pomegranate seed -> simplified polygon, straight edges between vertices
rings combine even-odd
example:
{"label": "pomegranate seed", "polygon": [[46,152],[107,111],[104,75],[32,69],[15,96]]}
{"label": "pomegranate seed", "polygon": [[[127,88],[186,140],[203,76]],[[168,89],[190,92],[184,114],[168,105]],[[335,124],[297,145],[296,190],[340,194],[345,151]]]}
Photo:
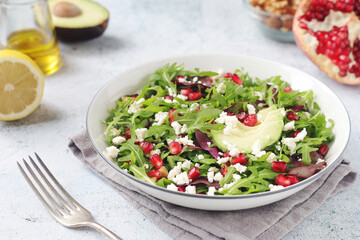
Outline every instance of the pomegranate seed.
{"label": "pomegranate seed", "polygon": [[136,99],[138,96],[138,94],[134,94],[129,97],[132,97],[134,99]]}
{"label": "pomegranate seed", "polygon": [[197,111],[195,112],[199,112],[200,108],[198,105],[195,110]]}
{"label": "pomegranate seed", "polygon": [[160,168],[163,166],[163,161],[159,155],[158,154],[154,154],[150,157],[150,161],[151,163],[154,167],[159,169]]}
{"label": "pomegranate seed", "polygon": [[248,116],[243,122],[244,125],[252,127],[256,125],[257,121],[257,117],[256,114],[252,114]]}
{"label": "pomegranate seed", "polygon": [[288,120],[293,121],[293,120],[296,121],[300,120],[300,117],[295,114],[294,112],[290,111],[291,112],[287,112],[286,116]]}
{"label": "pomegranate seed", "polygon": [[227,169],[225,165],[223,165],[220,170],[220,172],[224,177],[226,175],[228,170]]}
{"label": "pomegranate seed", "polygon": [[239,112],[241,113],[237,114],[237,117],[240,122],[244,122],[244,121],[248,116],[249,115],[245,112]]}
{"label": "pomegranate seed", "polygon": [[234,165],[238,163],[240,163],[242,165],[246,165],[247,163],[247,159],[245,155],[246,154],[240,153],[239,155],[232,159],[232,165]]}
{"label": "pomegranate seed", "polygon": [[148,153],[153,150],[154,147],[152,143],[147,141],[141,141],[139,145],[141,149],[142,149],[144,153]]}
{"label": "pomegranate seed", "polygon": [[290,136],[290,137],[294,138],[302,131],[299,130],[297,130],[293,132]]}
{"label": "pomegranate seed", "polygon": [[226,161],[228,162],[224,163],[228,168],[231,164],[230,161]]}
{"label": "pomegranate seed", "polygon": [[175,99],[172,97],[173,96],[168,95],[164,95],[164,99],[171,100]]}
{"label": "pomegranate seed", "polygon": [[232,73],[226,73],[224,76],[224,78],[231,78],[232,77]]}
{"label": "pomegranate seed", "polygon": [[185,192],[185,186],[181,185],[178,187],[178,191],[183,192]]}
{"label": "pomegranate seed", "polygon": [[148,176],[151,178],[155,177],[157,179],[161,178],[161,174],[159,170],[157,169],[151,169],[153,170],[149,170],[147,173],[147,177]]}
{"label": "pomegranate seed", "polygon": [[231,77],[232,81],[239,85],[243,85],[243,83],[241,79],[237,74],[233,74]]}
{"label": "pomegranate seed", "polygon": [[291,106],[291,108],[294,112],[298,112],[304,109],[304,105],[293,105],[295,106]]}
{"label": "pomegranate seed", "polygon": [[317,152],[318,153],[322,156],[325,157],[327,154],[329,149],[327,145],[323,145],[319,146],[319,148]]}
{"label": "pomegranate seed", "polygon": [[228,150],[226,153],[225,151],[224,157],[231,157],[230,153],[229,152]]}
{"label": "pomegranate seed", "polygon": [[124,127],[126,130],[124,136],[125,139],[130,139],[131,137],[131,133],[129,128],[128,127]]}
{"label": "pomegranate seed", "polygon": [[184,96],[189,96],[189,94],[193,92],[191,88],[185,88],[187,89],[182,89],[180,90],[180,94]]}
{"label": "pomegranate seed", "polygon": [[289,86],[287,86],[284,88],[284,92],[289,92],[293,91],[291,87]]}
{"label": "pomegranate seed", "polygon": [[290,181],[291,185],[295,184],[296,183],[300,182],[299,178],[297,176],[293,175],[287,175],[287,176]]}
{"label": "pomegranate seed", "polygon": [[286,162],[278,161],[274,161],[271,163],[271,167],[274,171],[278,172],[282,172],[282,173],[286,172],[287,168],[287,164]]}
{"label": "pomegranate seed", "polygon": [[169,146],[169,150],[171,154],[177,154],[181,152],[182,148],[180,144],[180,143],[174,141],[170,143]]}
{"label": "pomegranate seed", "polygon": [[202,96],[203,95],[199,92],[191,92],[193,93],[189,93],[188,99],[191,101],[195,101],[200,99]]}
{"label": "pomegranate seed", "polygon": [[228,112],[227,115],[230,116],[234,116],[237,115],[233,112]]}
{"label": "pomegranate seed", "polygon": [[280,174],[275,178],[275,182],[278,186],[279,185],[286,187],[291,185],[291,183],[288,177],[283,175],[284,174]]}
{"label": "pomegranate seed", "polygon": [[200,169],[197,167],[193,167],[189,169],[188,175],[189,179],[192,179],[193,180],[199,177],[200,175]]}
{"label": "pomegranate seed", "polygon": [[173,112],[177,109],[170,109],[169,112],[169,117],[170,115],[169,121],[172,123],[174,120]]}

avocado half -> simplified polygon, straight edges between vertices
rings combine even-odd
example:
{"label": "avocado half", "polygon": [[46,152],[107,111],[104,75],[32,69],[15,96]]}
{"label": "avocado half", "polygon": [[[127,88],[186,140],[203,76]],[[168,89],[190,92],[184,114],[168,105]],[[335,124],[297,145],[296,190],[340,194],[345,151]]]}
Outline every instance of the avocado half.
{"label": "avocado half", "polygon": [[101,36],[107,27],[109,19],[109,13],[107,9],[95,2],[88,0],[73,0],[69,1],[59,0],[50,0],[48,1],[54,27],[57,35],[60,40],[68,42],[72,42],[88,40]]}
{"label": "avocado half", "polygon": [[254,127],[250,127],[246,126],[240,122],[238,124],[236,127],[232,129],[231,135],[226,135],[221,131],[212,131],[211,133],[213,141],[224,151],[228,151],[227,146],[224,142],[224,140],[229,143],[233,145],[241,151],[245,153],[252,153],[252,147],[258,139],[259,140],[261,149],[262,149],[278,141],[282,133],[283,127],[284,126],[282,113],[283,109],[277,109],[274,105],[266,109],[259,111],[258,116],[261,115],[262,123]]}

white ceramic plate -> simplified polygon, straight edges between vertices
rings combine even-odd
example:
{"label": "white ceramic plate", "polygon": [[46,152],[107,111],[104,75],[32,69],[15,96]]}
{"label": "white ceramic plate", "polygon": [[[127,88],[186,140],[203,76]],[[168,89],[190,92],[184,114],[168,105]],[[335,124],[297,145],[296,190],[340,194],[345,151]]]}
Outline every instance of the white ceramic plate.
{"label": "white ceramic plate", "polygon": [[[102,158],[128,180],[129,184],[134,185],[141,190],[155,197],[168,202],[179,205],[192,208],[208,210],[232,210],[252,208],[272,203],[288,197],[304,188],[313,182],[335,166],[348,141],[350,132],[350,123],[347,111],[342,103],[336,95],[326,86],[321,82],[313,77],[297,69],[278,63],[253,57],[233,55],[207,55],[196,55],[175,57],[152,62],[135,67],[119,75],[109,82],[96,94],[89,107],[87,117],[87,130],[93,146]],[[249,72],[250,76],[265,79],[275,75],[281,75],[283,80],[288,81],[291,85],[293,89],[306,90],[311,89],[314,91],[316,100],[327,117],[335,120],[335,126],[333,130],[335,134],[335,139],[327,155],[326,159],[328,166],[323,170],[317,174],[296,184],[277,191],[258,193],[248,195],[234,196],[213,196],[189,194],[171,191],[160,187],[151,185],[136,178],[124,172],[110,160],[104,156],[103,152],[107,146],[104,134],[105,126],[102,121],[107,118],[110,109],[115,107],[115,103],[121,96],[138,92],[148,81],[147,77],[155,71],[160,69],[165,63],[184,63],[185,68],[190,70],[198,67],[204,71],[206,70],[217,71],[221,69],[227,72],[232,72],[242,67]]]}

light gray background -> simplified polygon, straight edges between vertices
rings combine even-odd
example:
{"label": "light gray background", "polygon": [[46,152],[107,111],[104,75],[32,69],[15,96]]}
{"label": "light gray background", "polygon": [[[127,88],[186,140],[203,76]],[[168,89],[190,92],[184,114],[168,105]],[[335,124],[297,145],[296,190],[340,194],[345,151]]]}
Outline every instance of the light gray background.
{"label": "light gray background", "polygon": [[[0,122],[0,239],[62,239],[75,240],[106,239],[91,229],[75,230],[62,227],[46,211],[20,174],[15,163],[35,151],[41,155],[55,175],[74,197],[91,211],[97,220],[107,226],[125,239],[170,239],[167,235],[141,214],[104,182],[76,159],[67,148],[68,137],[85,128],[86,111],[93,96],[104,84],[118,74],[132,66],[155,59],[177,55],[196,53],[222,53],[251,55],[287,64],[302,70],[318,78],[331,88],[343,101],[349,112],[352,125],[351,139],[343,157],[351,160],[353,168],[359,169],[360,123],[359,105],[360,97],[360,88],[341,85],[330,79],[317,68],[301,51],[294,43],[280,43],[266,38],[259,33],[250,19],[241,1],[200,1],[196,0],[176,1],[159,0],[115,1],[105,0],[101,3],[109,9],[111,15],[108,29],[102,37],[88,42],[73,44],[60,44],[64,65],[58,73],[46,79],[44,98],[39,108],[25,119],[13,122]],[[318,210],[287,235],[283,239],[360,239],[360,183],[358,179],[353,186],[325,202]]]}

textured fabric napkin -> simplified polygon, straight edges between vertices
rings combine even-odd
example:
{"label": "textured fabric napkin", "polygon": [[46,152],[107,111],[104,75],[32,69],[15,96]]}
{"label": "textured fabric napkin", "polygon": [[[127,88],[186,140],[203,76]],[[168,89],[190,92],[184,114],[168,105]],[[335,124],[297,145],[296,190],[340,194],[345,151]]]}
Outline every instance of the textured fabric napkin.
{"label": "textured fabric napkin", "polygon": [[173,205],[148,195],[138,190],[130,184],[98,155],[92,146],[85,130],[70,138],[69,147],[78,159],[109,183],[125,198],[134,205],[135,208],[149,218],[170,236],[177,239],[279,239],[290,231],[306,217],[312,213],[316,209],[330,196],[344,189],[356,180],[356,173],[348,166],[348,162],[344,160],[331,172],[327,173],[305,189],[281,201],[265,206],[247,210],[220,212],[215,212],[191,209]]}

